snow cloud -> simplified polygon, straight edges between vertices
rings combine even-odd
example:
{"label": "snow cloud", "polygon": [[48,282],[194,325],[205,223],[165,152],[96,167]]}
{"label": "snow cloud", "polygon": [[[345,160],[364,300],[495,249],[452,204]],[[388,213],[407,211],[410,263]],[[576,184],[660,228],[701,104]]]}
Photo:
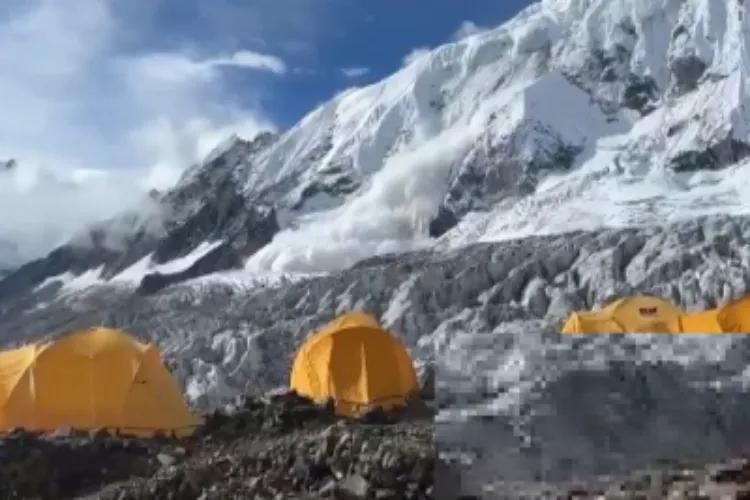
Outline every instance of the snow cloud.
{"label": "snow cloud", "polygon": [[455,40],[460,40],[473,35],[487,31],[488,28],[479,26],[473,21],[468,20],[461,23],[461,24],[454,34],[452,38]]}
{"label": "snow cloud", "polygon": [[[489,28],[477,25],[474,21],[466,20],[461,23],[451,36],[451,40],[456,41],[463,39],[469,36],[487,31]],[[412,49],[402,60],[402,66],[407,66],[432,50],[434,47],[423,46]]]}
{"label": "snow cloud", "polygon": [[430,52],[430,47],[419,47],[414,49],[410,52],[403,58],[402,65],[407,66],[418,59],[422,56]]}
{"label": "snow cloud", "polygon": [[143,47],[139,21],[153,14],[154,4],[108,0],[5,0],[0,9],[0,161],[12,158],[18,161],[14,168],[0,170],[0,239],[17,242],[24,257],[35,256],[79,229],[82,225],[137,205],[148,188],[165,188],[174,183],[182,170],[203,156],[233,132],[246,137],[275,127],[257,104],[263,91],[250,85],[239,102],[229,91],[227,73],[240,72],[252,83],[254,76],[280,77],[288,71],[285,62],[274,55],[237,48],[233,51],[208,53],[182,47],[164,49],[165,43]]}

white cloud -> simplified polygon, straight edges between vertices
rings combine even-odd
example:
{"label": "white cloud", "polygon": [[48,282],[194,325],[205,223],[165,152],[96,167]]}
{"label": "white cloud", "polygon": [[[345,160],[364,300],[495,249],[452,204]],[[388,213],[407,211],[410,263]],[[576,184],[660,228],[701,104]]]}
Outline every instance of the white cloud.
{"label": "white cloud", "polygon": [[475,22],[468,20],[463,21],[452,37],[455,40],[460,40],[465,38],[488,30],[488,28],[479,26]]}
{"label": "white cloud", "polygon": [[186,54],[164,53],[152,53],[136,58],[132,61],[143,65],[139,68],[145,71],[143,76],[169,81],[186,81],[194,79],[201,82],[212,81],[217,78],[217,71],[222,67],[233,67],[268,71],[277,74],[284,74],[287,70],[286,64],[278,57],[247,50],[241,50],[229,55],[212,57],[203,59],[193,58]]}
{"label": "white cloud", "polygon": [[258,69],[267,70],[277,74],[282,74],[286,73],[287,69],[286,65],[283,60],[277,57],[246,50],[242,50],[234,53],[228,58],[219,58],[215,60],[214,64],[241,67],[252,69]]}
{"label": "white cloud", "polygon": [[[10,239],[19,244],[25,257],[35,257],[88,223],[141,203],[142,192],[149,187],[165,187],[174,182],[183,169],[209,152],[220,141],[234,132],[247,137],[274,126],[257,108],[233,100],[222,68],[230,67],[281,75],[288,69],[280,58],[245,50],[200,56],[191,52],[124,51],[123,40],[134,39],[137,26],[130,25],[114,9],[123,5],[113,0],[6,0],[0,10],[0,159],[17,158],[17,168],[0,176],[0,240]],[[261,99],[252,85],[244,90],[243,103]]]}
{"label": "white cloud", "polygon": [[430,52],[430,47],[419,47],[414,49],[403,58],[402,63],[403,66],[407,66],[416,60]]}
{"label": "white cloud", "polygon": [[365,75],[370,72],[370,69],[365,67],[353,67],[349,68],[342,68],[341,70],[342,74],[348,78],[356,78]]}

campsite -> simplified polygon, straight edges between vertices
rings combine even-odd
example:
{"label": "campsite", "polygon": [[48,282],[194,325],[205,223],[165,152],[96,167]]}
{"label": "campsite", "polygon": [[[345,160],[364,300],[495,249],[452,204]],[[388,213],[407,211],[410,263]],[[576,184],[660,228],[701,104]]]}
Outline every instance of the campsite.
{"label": "campsite", "polygon": [[[358,498],[403,498],[432,498],[435,461],[431,428],[432,416],[406,347],[369,315],[357,311],[343,314],[309,336],[296,355],[287,388],[237,399],[230,407],[201,415],[190,410],[177,384],[161,360],[159,350],[122,331],[99,327],[70,333],[43,344],[33,344],[0,353],[0,373],[4,382],[0,408],[0,455],[11,461],[0,472],[0,495],[57,499],[80,498],[225,498],[229,495],[348,494]],[[399,440],[407,435],[411,448],[401,448]]]}

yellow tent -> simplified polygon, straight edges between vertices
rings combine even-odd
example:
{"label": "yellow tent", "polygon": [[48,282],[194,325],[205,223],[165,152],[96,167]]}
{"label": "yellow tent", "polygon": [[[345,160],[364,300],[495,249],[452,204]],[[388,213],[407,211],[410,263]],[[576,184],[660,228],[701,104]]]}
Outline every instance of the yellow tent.
{"label": "yellow tent", "polygon": [[564,325],[561,332],[565,334],[590,333],[679,333],[681,310],[666,300],[657,297],[645,296],[635,296],[617,300],[600,310],[589,312],[573,312]]}
{"label": "yellow tent", "polygon": [[742,298],[715,309],[693,313],[688,313],[682,316],[682,332],[699,334],[704,333],[750,333],[750,296],[746,296]]}
{"label": "yellow tent", "polygon": [[680,319],[682,333],[692,333],[696,334],[705,333],[725,333],[724,327],[721,323],[719,317],[719,308],[709,310],[683,314]]}
{"label": "yellow tent", "polygon": [[0,353],[0,430],[21,427],[31,430],[49,431],[62,427],[81,429],[94,429],[105,428],[140,436],[152,436],[158,431],[184,436],[191,434],[201,420],[188,409],[178,385],[162,363],[158,349],[151,345],[141,343],[123,332],[102,328],[94,328],[74,333],[44,344],[26,346]]}
{"label": "yellow tent", "polygon": [[372,316],[359,312],[351,312],[340,316],[308,338],[298,350],[291,371],[290,386],[299,393],[322,403],[333,397],[338,415],[355,416],[366,407],[376,405],[387,409],[405,404],[406,395],[418,390],[417,375],[409,353],[403,343],[388,332]]}

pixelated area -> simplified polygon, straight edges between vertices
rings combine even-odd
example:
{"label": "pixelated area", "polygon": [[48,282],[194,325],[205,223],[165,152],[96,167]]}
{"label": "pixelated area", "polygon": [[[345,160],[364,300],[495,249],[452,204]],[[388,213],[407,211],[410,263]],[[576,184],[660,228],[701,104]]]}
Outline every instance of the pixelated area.
{"label": "pixelated area", "polygon": [[472,337],[473,346],[439,358],[436,367],[436,388],[439,410],[436,426],[436,441],[441,458],[452,466],[464,492],[487,498],[520,498],[526,495],[542,495],[541,489],[559,492],[583,485],[591,491],[641,471],[671,470],[678,464],[693,464],[697,467],[746,454],[750,440],[750,395],[746,390],[746,370],[750,341],[744,336],[638,334],[564,336],[552,333],[496,332]]}

